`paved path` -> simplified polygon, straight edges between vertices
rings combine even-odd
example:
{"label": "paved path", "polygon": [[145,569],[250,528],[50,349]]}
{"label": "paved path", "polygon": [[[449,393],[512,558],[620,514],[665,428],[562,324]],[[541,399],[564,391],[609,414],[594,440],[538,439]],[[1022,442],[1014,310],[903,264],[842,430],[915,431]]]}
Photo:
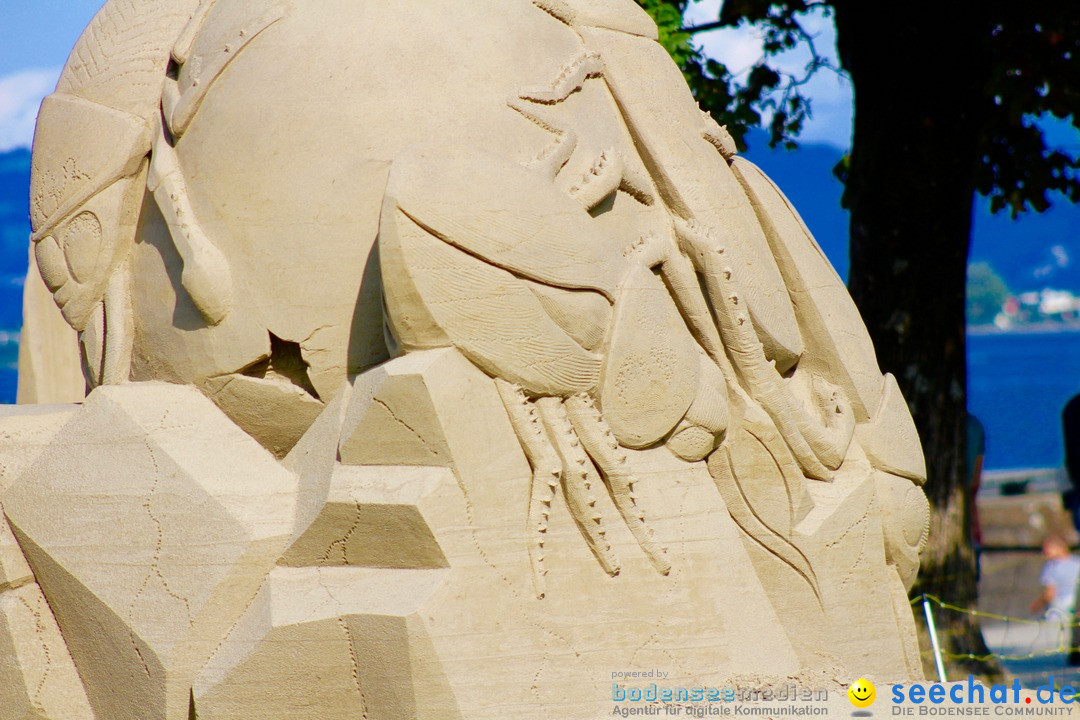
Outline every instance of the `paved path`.
{"label": "paved path", "polygon": [[[1063,633],[1059,624],[1051,622],[1012,622],[984,619],[982,623],[984,637],[991,651],[1007,656],[1035,656],[1021,659],[1004,659],[1003,664],[1009,673],[1019,678],[1025,687],[1033,687],[1053,681],[1057,685],[1069,684],[1080,687],[1080,667],[1069,667],[1066,662],[1066,653],[1063,649],[1069,642],[1068,633]],[[1032,619],[1027,607],[1040,590],[1038,578],[1044,560],[1038,552],[988,552],[983,554],[978,607],[982,611],[1015,618]]]}

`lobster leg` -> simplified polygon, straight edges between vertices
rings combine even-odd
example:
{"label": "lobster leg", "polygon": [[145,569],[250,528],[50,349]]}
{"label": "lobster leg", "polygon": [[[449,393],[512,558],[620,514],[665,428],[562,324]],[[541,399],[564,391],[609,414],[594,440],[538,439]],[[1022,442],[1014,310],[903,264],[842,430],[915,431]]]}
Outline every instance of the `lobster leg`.
{"label": "lobster leg", "polygon": [[537,597],[543,599],[546,590],[543,549],[551,507],[563,469],[562,461],[554,449],[534,406],[519,387],[496,377],[495,384],[513,427],[533,472],[527,519],[527,542],[534,587]]}
{"label": "lobster leg", "polygon": [[810,445],[828,466],[837,467],[841,464],[852,439],[856,423],[850,401],[843,389],[829,382],[816,373],[812,378],[812,390],[814,399],[824,418],[824,424],[818,422],[795,401],[791,401],[796,409],[796,421],[800,430]]}
{"label": "lobster leg", "polygon": [[697,228],[688,223],[677,221],[680,238],[690,247],[692,257],[702,274],[715,311],[722,336],[736,366],[746,381],[751,395],[769,414],[807,475],[820,480],[832,480],[832,470],[838,467],[847,448],[833,447],[822,434],[809,434],[817,447],[812,447],[800,425],[807,429],[814,426],[813,420],[800,417],[805,411],[781,383],[779,376],[766,358],[729,267],[721,261],[725,249],[713,243]]}
{"label": "lobster leg", "polygon": [[600,514],[597,508],[593,485],[597,480],[592,464],[570,422],[561,397],[543,397],[536,401],[540,416],[547,428],[555,448],[562,460],[563,470],[562,475],[567,504],[571,514],[590,548],[605,571],[610,575],[617,575],[620,569],[618,559],[612,552]]}
{"label": "lobster leg", "polygon": [[676,248],[672,248],[660,267],[660,273],[695,338],[711,358],[719,364],[726,362],[721,339],[714,320],[702,293],[696,272],[691,261]]}
{"label": "lobster leg", "polygon": [[667,575],[672,567],[665,554],[665,550],[654,541],[652,529],[646,525],[643,512],[636,506],[633,486],[635,479],[631,472],[625,455],[591,398],[587,395],[579,394],[567,399],[564,404],[570,423],[588,454],[594,461],[606,481],[615,505],[640,546],[658,572]]}

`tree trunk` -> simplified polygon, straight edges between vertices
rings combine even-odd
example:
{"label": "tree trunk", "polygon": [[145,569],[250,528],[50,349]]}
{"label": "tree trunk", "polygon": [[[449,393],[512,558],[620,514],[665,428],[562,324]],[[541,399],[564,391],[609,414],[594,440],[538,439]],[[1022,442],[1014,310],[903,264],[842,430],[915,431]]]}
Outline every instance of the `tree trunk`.
{"label": "tree trunk", "polygon": [[[976,3],[869,3],[864,0],[835,0],[840,60],[854,81],[855,126],[845,198],[850,211],[850,289],[873,339],[882,371],[894,373],[910,407],[926,453],[929,476],[925,489],[932,506],[931,533],[916,594],[925,592],[962,607],[973,608],[976,598],[975,559],[970,537],[971,493],[965,478],[966,413],[965,284],[982,104],[989,66],[983,49],[990,30]],[[975,617],[938,610],[936,620],[946,653],[985,655],[987,650]],[[992,677],[1000,672],[996,662],[951,660],[950,680],[973,673]],[[924,654],[924,665],[931,673],[933,659]]]}

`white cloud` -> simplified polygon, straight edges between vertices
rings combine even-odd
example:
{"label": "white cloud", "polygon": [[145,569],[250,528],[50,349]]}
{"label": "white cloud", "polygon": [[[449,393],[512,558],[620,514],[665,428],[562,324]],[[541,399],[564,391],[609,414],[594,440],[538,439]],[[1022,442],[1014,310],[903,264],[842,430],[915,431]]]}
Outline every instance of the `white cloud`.
{"label": "white cloud", "polygon": [[688,25],[694,25],[716,19],[719,8],[721,4],[720,0],[692,0],[689,4],[684,15],[684,22]]}
{"label": "white cloud", "polygon": [[29,147],[32,141],[37,114],[42,99],[54,89],[60,72],[59,68],[26,70],[0,77],[0,152],[11,150],[20,147]]}
{"label": "white cloud", "polygon": [[723,63],[736,77],[744,77],[751,67],[762,58],[762,41],[760,35],[753,28],[741,27],[739,28],[723,28],[702,33],[695,38],[695,42],[702,47],[706,55]]}
{"label": "white cloud", "polygon": [[828,70],[821,70],[804,88],[805,93],[811,100],[811,115],[798,139],[803,142],[828,144],[845,150],[850,147],[852,133],[853,113],[853,99],[851,82],[847,77]]}
{"label": "white cloud", "polygon": [[[852,126],[852,87],[848,78],[830,70],[819,70],[803,88],[804,94],[810,98],[812,116],[805,124],[799,139],[803,142],[828,144],[844,149],[850,146]],[[702,33],[695,38],[707,55],[725,64],[737,77],[745,75],[763,56],[761,33],[754,28],[743,26],[738,28],[728,28]],[[813,36],[817,52],[835,67],[839,66],[836,50],[835,26],[832,19],[817,12],[803,16],[803,26]],[[801,47],[774,57],[770,61],[776,69],[801,77],[810,58],[809,50]],[[716,20],[721,0],[702,0],[689,5],[683,21],[690,26]]]}

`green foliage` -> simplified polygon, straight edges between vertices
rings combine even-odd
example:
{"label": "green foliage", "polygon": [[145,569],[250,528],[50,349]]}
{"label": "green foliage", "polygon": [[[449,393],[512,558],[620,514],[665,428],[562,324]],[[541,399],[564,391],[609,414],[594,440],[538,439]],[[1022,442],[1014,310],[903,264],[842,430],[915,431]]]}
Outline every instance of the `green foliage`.
{"label": "green foliage", "polygon": [[686,2],[667,2],[663,0],[638,0],[639,4],[652,16],[658,27],[659,42],[668,52],[681,68],[691,62],[696,62],[700,59],[700,55],[691,42],[692,34],[682,29],[685,6]]}
{"label": "green foliage", "polygon": [[968,324],[985,324],[992,323],[1011,293],[1005,283],[988,262],[979,262],[969,265],[967,272],[966,311]]}
{"label": "green foliage", "polygon": [[712,113],[720,124],[726,125],[740,148],[745,149],[744,137],[747,130],[760,124],[760,114],[747,102],[737,97],[731,74],[726,66],[704,55],[699,47],[692,42],[693,32],[683,28],[683,14],[688,4],[686,0],[636,0],[657,22],[659,41],[680,67],[687,82],[702,109]]}
{"label": "green foliage", "polygon": [[1072,3],[1013,3],[1002,5],[986,38],[987,56],[993,59],[993,76],[986,90],[987,106],[981,140],[983,151],[977,179],[977,191],[991,198],[991,207],[995,212],[1008,208],[1013,216],[1029,208],[1041,212],[1049,207],[1048,193],[1060,193],[1074,203],[1080,198],[1080,156],[1065,149],[1049,147],[1036,121],[1041,118],[1067,119],[1080,131],[1080,15]]}
{"label": "green foliage", "polygon": [[[771,114],[768,128],[771,146],[782,144],[790,148],[796,147],[796,139],[811,111],[811,99],[802,93],[802,87],[818,69],[828,67],[828,63],[818,56],[811,37],[801,25],[801,18],[812,6],[804,2],[796,2],[783,6],[757,0],[725,1],[717,21],[694,27],[684,27],[682,20],[688,4],[687,0],[636,0],[657,21],[660,41],[680,67],[699,105],[727,128],[740,147],[745,149],[745,134],[749,129],[763,125],[763,114]],[[748,24],[755,24],[763,34],[763,56],[748,72],[744,81],[738,82],[726,66],[705,55],[693,41],[693,34],[707,30]],[[782,72],[769,59],[801,45],[810,48],[812,59],[802,76],[795,76]]]}
{"label": "green foliage", "polygon": [[[986,101],[981,126],[971,128],[980,135],[981,152],[976,172],[976,191],[990,198],[993,211],[1008,209],[1013,215],[1032,209],[1041,212],[1050,207],[1050,194],[1057,193],[1074,202],[1080,199],[1080,155],[1067,148],[1049,147],[1037,121],[1048,118],[1068,121],[1080,131],[1080,15],[1072,3],[1025,2],[988,5],[993,16],[989,26],[974,21],[956,32],[980,33],[986,59],[993,65],[992,79],[983,91]],[[658,21],[661,42],[680,66],[699,104],[727,128],[742,148],[747,129],[762,126],[765,113],[772,113],[769,125],[770,146],[796,147],[795,141],[811,111],[811,101],[801,90],[811,76],[830,65],[819,56],[801,21],[809,11],[833,13],[843,0],[810,1],[724,0],[716,20],[694,27],[684,27],[682,18],[690,0],[636,0]],[[753,24],[763,36],[762,57],[739,82],[724,65],[704,55],[694,40],[695,32]],[[802,76],[786,75],[770,62],[776,55],[801,46],[810,50],[811,59]],[[963,78],[950,78],[948,67],[941,67],[941,76],[923,82],[964,82]],[[845,180],[847,168],[839,164],[833,172]],[[932,14],[926,14],[925,23],[939,22]]]}

